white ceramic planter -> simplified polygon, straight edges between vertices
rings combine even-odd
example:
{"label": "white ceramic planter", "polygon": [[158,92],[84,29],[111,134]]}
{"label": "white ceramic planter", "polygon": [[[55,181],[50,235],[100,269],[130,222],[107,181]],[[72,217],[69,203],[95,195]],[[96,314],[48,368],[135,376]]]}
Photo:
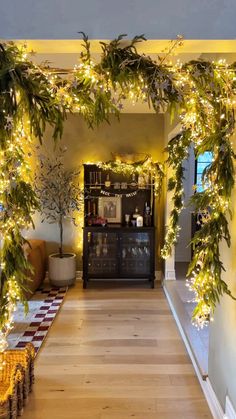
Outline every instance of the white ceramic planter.
{"label": "white ceramic planter", "polygon": [[53,254],[49,255],[49,280],[52,285],[60,287],[72,285],[74,284],[76,276],[76,255],[71,253],[65,253],[61,259],[58,253]]}

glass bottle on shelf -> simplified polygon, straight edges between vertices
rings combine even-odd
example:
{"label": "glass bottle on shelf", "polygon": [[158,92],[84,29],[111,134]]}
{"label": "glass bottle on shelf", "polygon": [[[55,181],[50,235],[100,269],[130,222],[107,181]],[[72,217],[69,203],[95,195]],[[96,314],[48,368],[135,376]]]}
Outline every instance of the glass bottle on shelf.
{"label": "glass bottle on shelf", "polygon": [[107,256],[108,252],[107,237],[105,236],[103,240],[102,250],[103,256]]}
{"label": "glass bottle on shelf", "polygon": [[110,188],[111,184],[111,183],[110,179],[109,174],[107,174],[105,182],[105,188]]}
{"label": "glass bottle on shelf", "polygon": [[147,190],[150,186],[150,180],[149,173],[146,173],[144,176],[145,188],[147,188]]}
{"label": "glass bottle on shelf", "polygon": [[133,226],[136,226],[137,224],[137,218],[138,218],[140,214],[139,215],[139,210],[137,206],[136,205],[135,210],[132,216],[132,220],[131,221]]}
{"label": "glass bottle on shelf", "polygon": [[101,248],[100,244],[97,244],[96,247],[95,251],[96,257],[100,257],[101,252]]}
{"label": "glass bottle on shelf", "polygon": [[135,174],[132,174],[132,180],[130,184],[131,189],[132,188],[136,188],[137,186],[137,182],[135,176]]}
{"label": "glass bottle on shelf", "polygon": [[137,219],[136,220],[136,226],[139,227],[143,227],[143,216],[142,215],[138,215]]}
{"label": "glass bottle on shelf", "polygon": [[138,177],[138,188],[141,189],[145,189],[145,180],[144,176],[140,173]]}
{"label": "glass bottle on shelf", "polygon": [[152,223],[151,219],[150,208],[147,203],[146,201],[145,206],[144,221],[144,225],[148,227],[151,226],[151,221]]}
{"label": "glass bottle on shelf", "polygon": [[139,215],[139,209],[136,205],[135,210],[133,214],[133,219],[136,219]]}
{"label": "glass bottle on shelf", "polygon": [[89,199],[87,202],[87,208],[86,221],[88,226],[91,226],[93,223],[93,217],[95,213],[96,209],[95,203],[93,202]]}
{"label": "glass bottle on shelf", "polygon": [[95,171],[95,185],[96,189],[101,189],[101,171],[97,171],[96,173]]}
{"label": "glass bottle on shelf", "polygon": [[90,216],[91,214],[91,202],[89,199],[87,202],[87,215]]}
{"label": "glass bottle on shelf", "polygon": [[92,212],[93,216],[96,216],[97,211],[96,210],[96,204],[94,201],[92,204]]}

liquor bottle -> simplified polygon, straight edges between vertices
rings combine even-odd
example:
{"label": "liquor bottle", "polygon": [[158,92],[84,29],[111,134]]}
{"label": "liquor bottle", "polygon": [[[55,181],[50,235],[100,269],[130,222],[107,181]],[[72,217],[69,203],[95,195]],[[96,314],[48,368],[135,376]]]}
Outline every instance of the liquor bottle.
{"label": "liquor bottle", "polygon": [[136,205],[135,210],[132,217],[134,220],[138,220],[137,219],[140,214],[139,215],[139,210],[137,206]]}
{"label": "liquor bottle", "polygon": [[105,182],[105,188],[110,188],[111,184],[110,177],[109,179],[109,174],[107,174]]}
{"label": "liquor bottle", "polygon": [[87,215],[90,215],[91,213],[91,202],[92,201],[88,200],[87,207]]}
{"label": "liquor bottle", "polygon": [[92,225],[93,223],[93,214],[94,204],[90,201],[92,200],[88,200],[87,205],[87,213],[86,215],[87,225]]}
{"label": "liquor bottle", "polygon": [[97,244],[95,249],[95,253],[97,257],[100,257],[101,252],[101,248],[100,244]]}
{"label": "liquor bottle", "polygon": [[137,219],[136,220],[136,226],[139,227],[143,227],[143,219],[142,215],[138,215]]}
{"label": "liquor bottle", "polygon": [[135,176],[135,174],[132,175],[132,180],[130,184],[131,189],[132,188],[136,188],[137,186],[137,182]]}
{"label": "liquor bottle", "polygon": [[152,221],[150,212],[150,208],[147,203],[146,201],[145,206],[144,221],[144,225],[148,227],[151,226]]}
{"label": "liquor bottle", "polygon": [[103,255],[106,256],[107,256],[108,252],[107,238],[105,236],[104,238],[102,248]]}
{"label": "liquor bottle", "polygon": [[101,189],[101,171],[97,171],[96,173],[95,171],[95,189]]}
{"label": "liquor bottle", "polygon": [[96,216],[97,211],[96,210],[96,204],[94,201],[92,204],[92,212],[93,216]]}
{"label": "liquor bottle", "polygon": [[147,172],[144,176],[145,187],[147,190],[150,186],[150,180],[149,175]]}

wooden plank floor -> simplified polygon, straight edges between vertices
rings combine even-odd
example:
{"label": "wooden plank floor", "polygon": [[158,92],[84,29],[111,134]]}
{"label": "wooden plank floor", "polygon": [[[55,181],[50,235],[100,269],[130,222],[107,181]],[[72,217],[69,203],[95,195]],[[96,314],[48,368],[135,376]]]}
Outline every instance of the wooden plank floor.
{"label": "wooden plank floor", "polygon": [[212,418],[200,386],[196,377],[189,357],[183,344],[161,287],[151,290],[144,284],[137,285],[123,284],[113,286],[109,284],[102,286],[96,284],[84,291],[79,283],[74,288],[70,289],[63,306],[52,327],[35,365],[36,382],[23,415],[23,419],[126,419],[130,418],[143,419],[193,419]]}

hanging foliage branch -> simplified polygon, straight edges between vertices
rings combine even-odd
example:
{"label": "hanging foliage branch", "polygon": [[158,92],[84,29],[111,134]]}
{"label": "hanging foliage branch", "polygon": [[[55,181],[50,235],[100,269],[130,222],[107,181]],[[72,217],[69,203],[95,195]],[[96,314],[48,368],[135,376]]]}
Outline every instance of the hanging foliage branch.
{"label": "hanging foliage branch", "polygon": [[[132,98],[146,100],[156,111],[167,109],[171,112],[178,111],[181,119],[183,132],[168,148],[169,154],[168,163],[175,173],[169,182],[168,189],[173,191],[173,208],[171,212],[164,248],[161,255],[166,258],[170,255],[172,246],[176,243],[179,230],[178,221],[179,215],[183,205],[183,177],[182,160],[187,157],[188,147],[192,142],[197,155],[205,151],[212,151],[215,158],[210,169],[203,174],[205,185],[211,185],[211,191],[207,187],[202,196],[196,193],[192,201],[195,205],[196,212],[205,211],[205,203],[211,209],[209,221],[195,237],[192,242],[195,248],[193,261],[189,270],[189,275],[193,274],[191,281],[191,289],[195,292],[197,305],[192,317],[199,327],[204,326],[220,297],[225,292],[231,294],[221,275],[223,267],[219,257],[219,245],[223,238],[230,244],[226,217],[230,206],[230,196],[234,182],[233,161],[234,155],[231,148],[229,139],[234,128],[233,100],[234,94],[234,71],[223,62],[216,64],[199,60],[172,67],[165,65],[163,60],[159,59],[159,63],[153,62],[152,58],[137,54],[136,44],[145,38],[136,36],[129,45],[121,46],[122,36],[108,44],[103,43],[103,56],[100,65],[101,71],[106,73],[110,78],[115,90],[119,89],[126,94],[131,88]],[[206,238],[211,234],[212,247]],[[200,251],[204,241],[204,251]],[[173,145],[175,152],[171,152]]]}
{"label": "hanging foliage branch", "polygon": [[179,221],[179,216],[183,208],[184,204],[183,200],[184,198],[184,194],[183,183],[184,177],[183,160],[187,159],[189,154],[190,138],[190,131],[185,131],[181,134],[176,136],[169,142],[166,150],[168,153],[167,165],[172,168],[173,175],[169,178],[168,183],[168,191],[173,192],[172,201],[173,207],[170,213],[169,219],[169,223],[167,227],[167,231],[165,239],[165,243],[161,251],[161,255],[164,259],[168,258],[172,251],[173,246],[177,243],[178,235],[180,228],[178,223]]}
{"label": "hanging foliage branch", "polygon": [[[203,173],[203,180],[204,188],[203,192],[196,192],[190,201],[195,206],[195,212],[205,214],[201,228],[192,239],[192,244],[194,248],[194,255],[188,271],[191,276],[189,283],[190,289],[195,292],[197,305],[193,313],[193,319],[198,326],[202,327],[209,321],[220,298],[224,293],[234,298],[226,283],[222,278],[223,264],[220,258],[220,244],[223,239],[230,247],[230,236],[227,219],[231,212],[231,195],[234,184],[234,168],[233,161],[235,157],[230,140],[234,127],[234,111],[230,97],[233,97],[233,75],[231,71],[222,71],[220,66],[216,67],[211,63],[199,62],[192,62],[188,67],[190,75],[202,97],[195,102],[199,110],[199,101],[201,101],[204,112],[198,112],[195,127],[196,156],[210,150],[213,155],[213,160]],[[201,131],[203,124],[205,129]]]}
{"label": "hanging foliage branch", "polygon": [[145,101],[157,111],[169,109],[172,114],[173,110],[182,103],[182,93],[175,83],[175,76],[173,71],[169,67],[162,64],[160,58],[160,63],[157,63],[147,56],[138,54],[136,44],[146,39],[143,35],[137,36],[127,46],[122,46],[121,42],[125,35],[121,35],[109,44],[101,42],[103,53],[101,61],[98,67],[101,72],[107,75],[110,80],[115,91],[120,90],[124,98],[128,98],[135,101],[140,100]]}
{"label": "hanging foliage branch", "polygon": [[118,118],[122,106],[115,98],[112,91],[112,86],[107,76],[98,71],[97,67],[91,58],[90,47],[90,43],[87,36],[83,32],[79,32],[83,35],[83,45],[84,49],[80,55],[80,63],[75,66],[69,80],[63,83],[60,90],[61,99],[64,101],[64,105],[67,105],[70,111],[80,113],[91,128],[98,125],[104,121],[109,122],[110,115],[113,114]]}
{"label": "hanging foliage branch", "polygon": [[31,144],[31,135],[36,136],[41,141],[47,123],[53,126],[54,130],[53,135],[55,139],[62,133],[62,123],[64,115],[57,102],[53,86],[45,73],[27,60],[24,51],[11,44],[7,45],[0,44],[0,51],[0,235],[2,244],[1,251],[0,318],[0,353],[7,347],[6,338],[12,326],[13,311],[19,299],[27,306],[24,293],[27,286],[27,279],[31,268],[24,254],[24,246],[25,240],[22,235],[22,229],[33,225],[32,214],[38,207],[38,202],[31,185],[30,168],[27,161],[27,155]]}

